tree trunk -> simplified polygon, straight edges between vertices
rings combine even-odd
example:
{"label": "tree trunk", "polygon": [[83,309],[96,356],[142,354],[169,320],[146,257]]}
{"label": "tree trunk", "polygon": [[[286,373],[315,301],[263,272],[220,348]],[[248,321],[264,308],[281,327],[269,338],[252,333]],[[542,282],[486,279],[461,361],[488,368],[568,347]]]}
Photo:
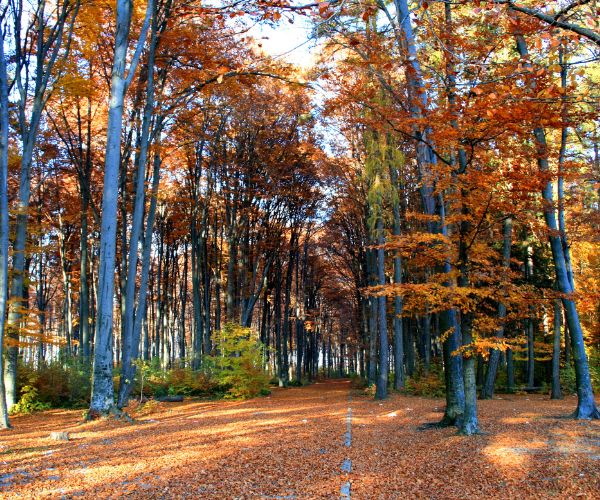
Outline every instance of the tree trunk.
{"label": "tree trunk", "polygon": [[8,268],[9,234],[8,193],[7,191],[8,171],[9,125],[8,79],[4,49],[4,30],[0,30],[0,428],[6,429],[10,427],[5,390],[3,365],[4,361],[3,351],[4,347],[4,340],[5,322],[8,298]]}
{"label": "tree trunk", "polygon": [[[113,362],[112,357],[114,275],[116,255],[116,236],[119,178],[121,151],[121,136],[125,94],[126,90],[125,67],[127,58],[128,38],[133,4],[126,0],[117,0],[117,21],[111,83],[104,176],[100,241],[100,252],[97,314],[94,359],[92,393],[90,407],[90,414],[107,414],[114,406],[114,393],[112,375]],[[128,71],[132,72],[136,69],[132,66]]]}
{"label": "tree trunk", "polygon": [[[493,349],[490,355],[488,366],[482,390],[480,395],[481,399],[492,399],[493,397],[495,383],[500,355],[499,349]],[[512,238],[512,218],[508,217],[504,220],[503,227],[503,248],[502,267],[508,272],[510,265]],[[505,333],[505,320],[507,311],[504,303],[501,300],[498,305],[498,317],[500,325],[496,333],[497,338],[503,338]]]}
{"label": "tree trunk", "polygon": [[[387,324],[386,296],[381,294],[378,298],[379,341],[379,371],[375,398],[379,400],[387,398],[388,387],[389,355]],[[378,281],[378,285],[385,285],[385,252],[383,246],[385,243],[385,239],[383,223],[383,219],[380,214],[377,221],[378,242],[377,257]]]}
{"label": "tree trunk", "polygon": [[[576,375],[578,402],[574,417],[578,419],[585,419],[600,418],[600,413],[596,406],[590,375],[587,355],[585,348],[583,333],[575,301],[572,297],[574,290],[569,280],[567,265],[554,208],[553,182],[547,181],[542,193],[544,204],[543,209],[545,222],[548,230],[556,277],[558,283],[559,291],[565,296],[562,300],[571,339]],[[549,170],[548,149],[545,133],[541,126],[536,126],[533,131],[536,144],[537,160],[539,170],[542,175],[546,175]],[[522,58],[528,57],[527,47],[523,36],[518,34],[516,38],[518,50]]]}
{"label": "tree trunk", "polygon": [[563,399],[560,383],[560,357],[561,335],[561,323],[562,309],[560,300],[554,300],[553,339],[552,371],[551,399]]}

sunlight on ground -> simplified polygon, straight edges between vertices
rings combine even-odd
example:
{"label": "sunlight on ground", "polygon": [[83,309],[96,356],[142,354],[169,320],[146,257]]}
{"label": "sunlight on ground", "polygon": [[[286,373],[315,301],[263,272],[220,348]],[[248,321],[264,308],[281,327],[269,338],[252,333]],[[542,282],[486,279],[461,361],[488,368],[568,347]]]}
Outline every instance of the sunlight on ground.
{"label": "sunlight on ground", "polygon": [[[600,455],[600,427],[597,422],[576,422],[555,417],[568,411],[571,402],[553,402],[543,399],[482,402],[479,406],[483,435],[471,437],[458,436],[453,428],[418,431],[422,423],[440,420],[443,401],[393,395],[381,403],[356,393],[348,402],[349,383],[342,381],[274,392],[271,397],[244,401],[188,402],[159,405],[133,425],[111,420],[80,423],[81,412],[49,412],[14,419],[15,430],[0,434],[0,497],[5,498],[30,498],[34,496],[99,498],[124,496],[178,498],[186,494],[198,498],[333,498],[339,496],[341,481],[350,481],[354,498],[461,498],[534,497],[550,493],[565,499],[588,493],[600,485],[579,478],[596,478]],[[352,407],[352,448],[343,446],[348,404]],[[59,444],[48,439],[49,432],[69,429],[72,440]],[[352,460],[351,473],[341,473],[339,467],[347,457]]]}

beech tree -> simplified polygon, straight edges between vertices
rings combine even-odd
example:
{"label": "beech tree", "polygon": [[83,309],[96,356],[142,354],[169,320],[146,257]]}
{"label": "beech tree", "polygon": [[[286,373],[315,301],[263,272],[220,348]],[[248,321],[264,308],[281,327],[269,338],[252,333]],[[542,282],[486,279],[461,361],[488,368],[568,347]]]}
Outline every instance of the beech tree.
{"label": "beech tree", "polygon": [[[598,354],[597,261],[598,183],[597,77],[587,56],[596,49],[590,3],[489,2],[481,5],[450,2],[328,2],[305,4],[235,2],[216,6],[176,0],[119,1],[113,6],[68,1],[35,3],[32,10],[13,0],[0,10],[3,42],[0,58],[0,335],[6,335],[6,398],[9,407],[19,398],[15,375],[18,360],[40,373],[48,367],[80,373],[82,384],[91,383],[90,417],[123,411],[147,371],[167,377],[210,380],[223,343],[244,335],[252,347],[252,369],[266,372],[282,387],[332,376],[361,378],[379,400],[394,390],[413,392],[428,383],[447,400],[443,418],[430,426],[454,426],[465,436],[480,433],[476,399],[490,399],[501,390],[549,391],[555,399],[568,390],[565,374],[575,373],[579,419],[597,418],[592,371]],[[323,48],[313,69],[302,70],[266,54],[249,32],[252,21],[276,24],[291,14],[313,16],[315,34]],[[115,402],[114,373],[119,379]]]}

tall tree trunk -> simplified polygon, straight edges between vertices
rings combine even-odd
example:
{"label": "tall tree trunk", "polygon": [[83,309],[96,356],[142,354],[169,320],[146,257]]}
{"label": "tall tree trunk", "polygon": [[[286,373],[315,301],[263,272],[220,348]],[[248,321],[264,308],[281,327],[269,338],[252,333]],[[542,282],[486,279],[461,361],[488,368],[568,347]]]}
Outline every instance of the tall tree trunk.
{"label": "tall tree trunk", "polygon": [[[500,355],[499,349],[493,349],[490,354],[485,380],[480,395],[481,399],[492,399],[493,397],[495,383]],[[503,223],[503,239],[502,262],[502,267],[508,272],[510,265],[512,238],[512,218],[506,217]],[[505,320],[507,311],[506,306],[501,300],[498,304],[498,317],[500,325],[496,333],[496,337],[503,338],[505,333]]]}
{"label": "tall tree trunk", "polygon": [[[377,377],[377,360],[376,356],[377,352],[377,298],[373,296],[369,296],[369,318],[368,322],[369,330],[369,338],[368,373],[368,381],[369,385],[376,383]],[[374,263],[374,250],[367,250],[367,271],[369,284],[373,285],[377,282],[372,278],[375,274]]]}
{"label": "tall tree trunk", "polygon": [[[152,240],[157,203],[157,199],[160,176],[160,168],[161,162],[159,154],[155,154],[153,162],[153,167],[150,205],[147,217],[146,228],[143,245],[141,263],[142,265],[137,307],[135,310],[134,321],[131,338],[131,345],[130,360],[138,359],[141,333],[143,322],[145,327],[144,350],[143,356],[146,361],[149,356],[149,346],[147,316],[147,302],[149,275],[151,258]],[[123,389],[119,388],[119,405],[124,406],[128,399],[132,387],[135,374],[135,365],[130,365],[132,370],[123,375]]]}
{"label": "tall tree trunk", "polygon": [[[380,295],[378,299],[379,341],[379,371],[375,398],[380,400],[387,398],[388,386],[389,358],[389,352],[387,326],[386,295]],[[377,255],[378,285],[385,285],[385,252],[383,246],[385,243],[385,237],[383,223],[383,219],[380,212],[377,222],[378,244]]]}
{"label": "tall tree trunk", "polygon": [[[578,406],[573,416],[578,419],[585,419],[600,418],[600,411],[597,409],[590,376],[588,360],[584,342],[583,332],[576,305],[573,296],[574,290],[570,283],[565,255],[555,214],[554,203],[553,184],[549,179],[544,188],[542,194],[544,202],[543,211],[551,247],[556,277],[558,284],[559,290],[564,296],[562,301],[570,334],[575,367],[578,398]],[[543,176],[549,172],[548,147],[544,129],[538,125],[533,130],[536,146],[538,169]],[[517,48],[522,58],[528,58],[528,53],[525,38],[521,35],[516,35]]]}
{"label": "tall tree trunk", "polygon": [[556,299],[554,303],[553,334],[552,372],[551,399],[563,399],[560,382],[560,357],[561,335],[561,323],[562,309],[560,300]]}
{"label": "tall tree trunk", "polygon": [[[394,333],[393,344],[394,366],[394,379],[393,386],[395,390],[399,390],[403,389],[405,385],[403,335],[403,323],[402,319],[403,301],[401,295],[394,296],[394,308],[393,327]],[[394,197],[393,204],[393,235],[398,238],[401,234],[400,210],[399,199],[399,193]],[[395,251],[393,260],[394,272],[394,283],[398,285],[402,283],[402,263],[399,251]],[[392,165],[390,178],[395,189],[399,192],[398,179],[398,173],[396,167]]]}
{"label": "tall tree trunk", "polygon": [[5,429],[10,427],[5,391],[3,363],[5,321],[8,299],[8,268],[9,234],[8,191],[7,192],[8,170],[9,124],[8,79],[4,49],[4,39],[5,31],[0,29],[0,427]]}
{"label": "tall tree trunk", "polygon": [[148,27],[152,1],[148,3],[147,15],[134,56],[129,68],[129,74],[125,77],[129,32],[132,13],[132,3],[127,0],[117,0],[116,16],[117,20],[115,38],[108,119],[102,206],[102,216],[100,238],[100,256],[98,282],[97,316],[95,342],[92,392],[90,406],[90,415],[105,414],[114,408],[114,391],[112,377],[113,362],[112,358],[114,275],[116,255],[116,239],[121,138],[125,94],[136,68]]}
{"label": "tall tree trunk", "polygon": [[[463,373],[465,400],[463,417],[459,430],[460,434],[471,435],[479,433],[479,427],[477,415],[477,391],[475,365],[476,357],[473,347],[473,313],[469,311],[462,311],[461,319],[462,346],[467,349],[463,357]],[[462,192],[462,212],[463,218],[460,224],[459,255],[459,266],[460,275],[458,281],[460,287],[470,287],[470,264],[468,252],[467,238],[471,229],[468,221],[469,209],[465,203],[468,193],[463,187]]]}
{"label": "tall tree trunk", "polygon": [[[125,286],[125,302],[124,319],[122,331],[122,364],[118,400],[118,407],[126,406],[135,374],[135,361],[139,352],[139,337],[135,338],[134,332],[136,292],[136,279],[138,271],[138,260],[139,244],[143,231],[146,186],[145,186],[148,151],[150,146],[150,131],[154,106],[154,64],[157,33],[158,27],[155,12],[153,12],[150,47],[148,53],[146,84],[146,101],[144,107],[142,119],[141,134],[139,141],[139,150],[136,154],[135,162],[136,168],[136,180],[133,216],[132,218],[127,261],[127,276]],[[125,252],[125,246],[121,251]],[[123,233],[127,233],[124,228]],[[144,313],[143,308],[140,313]]]}
{"label": "tall tree trunk", "polygon": [[[25,2],[15,2],[5,14],[12,13],[14,23],[13,28],[15,56],[15,86],[18,97],[17,104],[18,127],[21,140],[21,150],[20,173],[12,261],[12,274],[10,288],[10,302],[6,332],[8,337],[13,341],[6,349],[5,363],[5,396],[8,410],[17,402],[17,375],[19,330],[28,306],[24,296],[25,276],[27,270],[25,253],[28,234],[28,224],[31,187],[31,171],[34,147],[36,142],[42,115],[45,105],[53,88],[51,79],[55,76],[54,68],[57,62],[68,55],[72,29],[80,3],[67,0],[58,6],[54,16],[45,11],[46,2],[24,7]],[[24,12],[28,8],[34,8],[35,23],[32,27],[34,43],[29,47],[29,38],[23,39],[24,30],[22,24]],[[35,72],[25,66],[35,64]],[[32,99],[29,101],[29,93],[32,89]],[[66,39],[66,48],[62,45]],[[6,82],[8,88],[8,76]]]}

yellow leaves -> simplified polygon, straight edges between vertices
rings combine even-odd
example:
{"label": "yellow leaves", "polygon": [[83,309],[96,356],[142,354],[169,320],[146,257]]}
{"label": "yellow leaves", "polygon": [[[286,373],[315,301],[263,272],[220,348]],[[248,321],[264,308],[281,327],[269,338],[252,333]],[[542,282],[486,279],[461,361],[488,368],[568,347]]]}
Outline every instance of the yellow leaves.
{"label": "yellow leaves", "polygon": [[557,73],[561,71],[561,67],[559,64],[555,64],[548,67],[549,72],[550,71],[553,72],[557,72]]}
{"label": "yellow leaves", "polygon": [[455,327],[450,327],[450,328],[440,334],[440,342],[445,342],[455,331]]}

